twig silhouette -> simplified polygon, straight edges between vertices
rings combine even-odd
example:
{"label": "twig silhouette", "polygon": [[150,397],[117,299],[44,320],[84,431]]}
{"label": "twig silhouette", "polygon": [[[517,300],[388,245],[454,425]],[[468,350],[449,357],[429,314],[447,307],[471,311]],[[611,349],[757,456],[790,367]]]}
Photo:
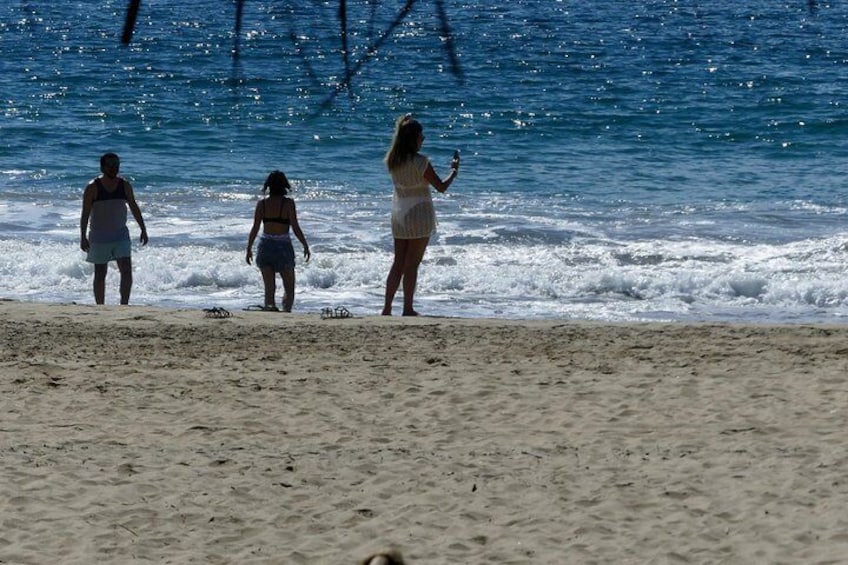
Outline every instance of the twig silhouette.
{"label": "twig silhouette", "polygon": [[458,77],[460,82],[464,82],[464,76],[457,55],[453,40],[453,36],[445,10],[443,0],[436,0],[437,13],[441,24],[441,31],[442,35],[445,39],[445,48],[451,64],[452,73]]}
{"label": "twig silhouette", "polygon": [[124,45],[128,45],[131,41],[135,26],[137,17],[139,11],[141,0],[130,0],[130,4],[129,4],[121,41]]}
{"label": "twig silhouette", "polygon": [[391,24],[367,50],[364,56],[357,61],[353,68],[348,70],[345,75],[344,80],[335,86],[331,92],[320,105],[319,111],[313,115],[316,115],[330,106],[341,91],[348,88],[352,78],[366,62],[374,56],[382,45],[391,35],[395,28],[399,25],[414,6],[416,0],[407,0]]}
{"label": "twig silhouette", "polygon": [[234,60],[238,60],[240,56],[240,41],[242,25],[243,16],[244,0],[237,0],[236,5],[236,11],[235,28],[234,39],[233,56]]}
{"label": "twig silhouette", "polygon": [[[350,77],[350,65],[348,43],[347,14],[347,7],[346,0],[340,0],[339,5],[339,16],[341,28],[341,49],[345,71],[345,76]],[[349,93],[352,97],[352,92]]]}
{"label": "twig silhouette", "polygon": [[[340,22],[341,52],[344,68],[344,79],[334,86],[329,94],[320,105],[319,113],[327,108],[333,103],[340,92],[347,90],[353,96],[352,83],[353,77],[357,75],[362,67],[374,57],[385,42],[406,17],[415,5],[417,0],[407,0],[387,29],[376,38],[373,34],[373,27],[376,14],[376,0],[371,5],[371,18],[368,25],[368,38],[371,42],[364,54],[353,64],[350,59],[347,0],[339,0],[338,18]],[[440,32],[443,38],[452,73],[463,83],[464,76],[457,53],[443,0],[435,0],[436,10],[440,25]],[[125,23],[121,41],[125,46],[131,42],[142,0],[129,0]],[[245,0],[236,0],[236,10],[234,40],[232,52],[234,73],[241,55],[240,43]],[[317,81],[314,71],[305,55],[300,48],[295,32],[291,30],[289,37],[301,58],[308,75],[313,81]]]}
{"label": "twig silhouette", "polygon": [[307,73],[307,76],[312,80],[313,84],[317,85],[321,84],[309,60],[301,48],[296,32],[292,29],[289,33],[289,38],[296,51],[297,55],[299,55],[302,63]]}

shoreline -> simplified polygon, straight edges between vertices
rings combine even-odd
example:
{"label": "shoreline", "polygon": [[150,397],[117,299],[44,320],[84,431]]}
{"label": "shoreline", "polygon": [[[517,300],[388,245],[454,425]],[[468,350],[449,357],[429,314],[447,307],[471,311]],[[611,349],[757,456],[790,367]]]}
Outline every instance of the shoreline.
{"label": "shoreline", "polygon": [[[404,317],[400,315],[400,306],[396,304],[393,316],[381,316],[377,306],[362,314],[361,308],[351,307],[349,320],[366,321],[379,324],[379,320],[403,320],[412,324],[442,321],[485,325],[500,324],[554,327],[565,325],[584,326],[653,326],[767,328],[826,328],[835,329],[848,328],[848,322],[839,317],[822,321],[808,318],[799,318],[791,320],[755,319],[736,320],[728,319],[652,319],[610,320],[558,317],[468,316],[424,313],[417,317]],[[20,308],[40,317],[42,309],[54,310],[64,315],[74,314],[73,309],[80,309],[80,313],[103,312],[109,321],[131,319],[131,316],[114,316],[113,310],[145,311],[147,315],[165,315],[175,320],[194,321],[204,317],[205,309],[222,308],[230,313],[229,320],[240,323],[250,323],[254,314],[270,314],[255,311],[254,307],[234,307],[228,303],[212,300],[202,304],[161,304],[133,303],[125,307],[115,302],[108,302],[104,305],[97,305],[92,302],[60,301],[40,301],[17,298],[0,298],[0,306],[11,305],[7,312],[10,316],[17,316]],[[321,321],[321,309],[342,307],[325,302],[325,306],[315,305],[296,307],[289,313],[279,312],[280,316],[291,321]]]}
{"label": "shoreline", "polygon": [[848,327],[822,324],[616,323],[376,316],[321,320],[319,315],[235,311],[230,319],[205,318],[201,309],[40,304],[0,300],[0,376],[2,399],[0,502],[6,510],[0,560],[14,562],[123,563],[132,558],[179,563],[352,563],[382,546],[397,545],[411,564],[643,562],[755,562],[839,560],[848,548],[841,511],[848,502],[848,459],[842,449],[848,400]]}

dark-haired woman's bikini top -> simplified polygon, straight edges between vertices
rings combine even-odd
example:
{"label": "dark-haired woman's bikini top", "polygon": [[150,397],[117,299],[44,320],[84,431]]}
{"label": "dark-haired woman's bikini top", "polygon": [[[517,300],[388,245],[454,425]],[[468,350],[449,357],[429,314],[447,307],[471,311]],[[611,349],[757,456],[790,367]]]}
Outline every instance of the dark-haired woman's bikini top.
{"label": "dark-haired woman's bikini top", "polygon": [[[290,219],[282,217],[282,213],[283,205],[281,205],[280,216],[273,218],[267,217],[267,215],[263,215],[263,222],[266,226],[269,223],[276,223],[287,226],[290,224]],[[265,214],[267,214],[267,201],[264,201],[263,204]]]}

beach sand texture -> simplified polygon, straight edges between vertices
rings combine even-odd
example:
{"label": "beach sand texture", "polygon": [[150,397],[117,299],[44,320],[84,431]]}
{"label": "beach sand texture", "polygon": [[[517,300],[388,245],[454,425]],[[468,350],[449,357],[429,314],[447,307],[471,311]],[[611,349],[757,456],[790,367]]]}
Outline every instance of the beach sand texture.
{"label": "beach sand texture", "polygon": [[848,396],[848,327],[642,324],[363,317],[324,321],[316,314],[235,313],[229,319],[207,319],[200,310],[38,304],[2,301],[0,305],[0,403],[0,563],[216,563],[352,564],[380,546],[397,545],[412,565],[569,563],[844,563],[848,552],[848,461],[846,455]]}

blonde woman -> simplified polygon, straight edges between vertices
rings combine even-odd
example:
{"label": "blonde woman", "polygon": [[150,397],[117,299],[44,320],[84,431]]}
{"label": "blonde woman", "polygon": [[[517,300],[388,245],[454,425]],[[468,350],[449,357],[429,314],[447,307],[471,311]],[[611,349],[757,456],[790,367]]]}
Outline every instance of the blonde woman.
{"label": "blonde woman", "polygon": [[436,219],[430,189],[430,185],[441,193],[445,193],[457,177],[460,161],[458,152],[454,153],[450,174],[443,180],[438,176],[427,157],[419,152],[424,141],[423,126],[408,114],[397,120],[392,144],[384,160],[393,182],[394,188],[391,225],[394,242],[394,259],[386,280],[385,302],[382,315],[392,315],[392,305],[396,292],[402,283],[404,316],[418,316],[413,305],[419,267],[436,224]]}

